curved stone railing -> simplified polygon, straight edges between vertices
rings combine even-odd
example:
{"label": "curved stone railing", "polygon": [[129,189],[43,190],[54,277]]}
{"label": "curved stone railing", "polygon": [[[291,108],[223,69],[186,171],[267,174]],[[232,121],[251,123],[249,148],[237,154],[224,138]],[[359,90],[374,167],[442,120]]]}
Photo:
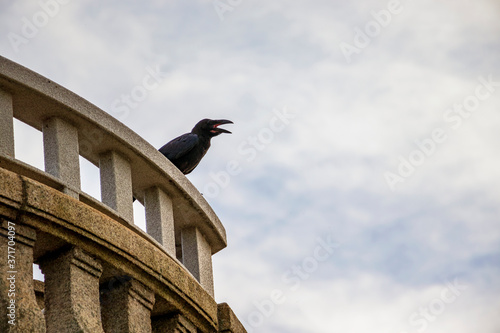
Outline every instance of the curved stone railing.
{"label": "curved stone railing", "polygon": [[[0,56],[0,249],[1,253],[0,312],[0,332],[205,332],[245,332],[227,304],[217,304],[213,297],[214,292],[211,256],[226,246],[225,230],[210,206],[184,175],[153,147],[135,133],[97,107],[55,83]],[[45,172],[17,160],[14,155],[13,118],[15,118],[43,132]],[[79,155],[99,167],[102,201],[98,201],[80,190]],[[147,234],[133,224],[133,196],[144,204]],[[39,264],[45,278],[44,283],[33,281],[32,263]]]}

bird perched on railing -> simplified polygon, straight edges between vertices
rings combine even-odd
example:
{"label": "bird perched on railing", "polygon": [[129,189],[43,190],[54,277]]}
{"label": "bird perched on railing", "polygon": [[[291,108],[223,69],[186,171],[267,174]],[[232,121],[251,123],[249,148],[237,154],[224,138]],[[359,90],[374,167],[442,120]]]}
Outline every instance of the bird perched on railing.
{"label": "bird perched on railing", "polygon": [[189,174],[199,163],[208,150],[211,144],[210,142],[211,138],[219,135],[222,133],[231,133],[230,131],[217,127],[224,124],[232,124],[232,121],[222,119],[220,120],[203,119],[197,123],[190,133],[184,134],[172,140],[158,150],[166,157],[184,174]]}

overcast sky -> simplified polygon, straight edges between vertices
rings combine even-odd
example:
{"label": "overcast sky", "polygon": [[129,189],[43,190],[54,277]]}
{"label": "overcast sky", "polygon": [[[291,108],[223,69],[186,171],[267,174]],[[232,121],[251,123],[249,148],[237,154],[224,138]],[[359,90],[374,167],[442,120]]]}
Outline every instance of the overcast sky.
{"label": "overcast sky", "polygon": [[[496,0],[455,1],[330,1],[201,0],[197,1],[36,1],[2,0],[0,7],[0,54],[53,80],[113,115],[156,147],[189,130],[202,118],[229,118],[235,124],[223,126],[234,133],[213,138],[211,149],[189,179],[204,195],[227,229],[228,247],[213,257],[216,301],[229,303],[249,332],[290,333],[412,333],[416,332],[499,333],[500,327],[500,2]],[[42,169],[41,134],[16,122],[16,155]],[[99,197],[97,169],[82,161],[82,187],[91,194]]]}

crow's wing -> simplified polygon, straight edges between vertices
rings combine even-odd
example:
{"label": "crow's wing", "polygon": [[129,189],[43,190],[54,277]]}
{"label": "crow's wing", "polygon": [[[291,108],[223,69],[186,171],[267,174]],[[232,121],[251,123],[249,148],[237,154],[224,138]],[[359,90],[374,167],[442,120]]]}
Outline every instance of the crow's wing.
{"label": "crow's wing", "polygon": [[190,151],[196,146],[199,141],[198,135],[191,133],[186,133],[172,140],[159,149],[160,152],[170,160],[172,161],[180,158],[186,154]]}

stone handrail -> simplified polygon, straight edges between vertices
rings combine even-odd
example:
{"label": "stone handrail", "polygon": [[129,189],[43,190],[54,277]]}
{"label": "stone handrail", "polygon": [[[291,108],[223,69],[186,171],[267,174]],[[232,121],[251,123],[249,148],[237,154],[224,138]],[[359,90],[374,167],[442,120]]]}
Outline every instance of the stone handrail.
{"label": "stone handrail", "polygon": [[[0,306],[0,332],[75,332],[219,332],[224,325],[224,332],[245,332],[243,328],[227,305],[215,303],[211,256],[227,246],[224,227],[204,198],[179,170],[142,138],[118,121],[92,104],[57,84],[5,58],[0,57],[0,250],[5,259],[9,251],[16,251],[11,262],[1,259]],[[43,132],[45,171],[40,170],[14,158],[13,118]],[[99,167],[102,201],[95,199],[80,190],[79,155]],[[133,196],[145,206],[147,234],[133,224]],[[45,278],[42,289],[39,284],[33,285],[32,263],[39,263]],[[9,312],[14,311],[17,327],[7,323]],[[13,284],[16,291],[13,299],[8,292]],[[15,311],[7,308],[14,299]],[[14,275],[15,284],[9,282],[9,275]],[[43,315],[37,301],[45,308]]]}

